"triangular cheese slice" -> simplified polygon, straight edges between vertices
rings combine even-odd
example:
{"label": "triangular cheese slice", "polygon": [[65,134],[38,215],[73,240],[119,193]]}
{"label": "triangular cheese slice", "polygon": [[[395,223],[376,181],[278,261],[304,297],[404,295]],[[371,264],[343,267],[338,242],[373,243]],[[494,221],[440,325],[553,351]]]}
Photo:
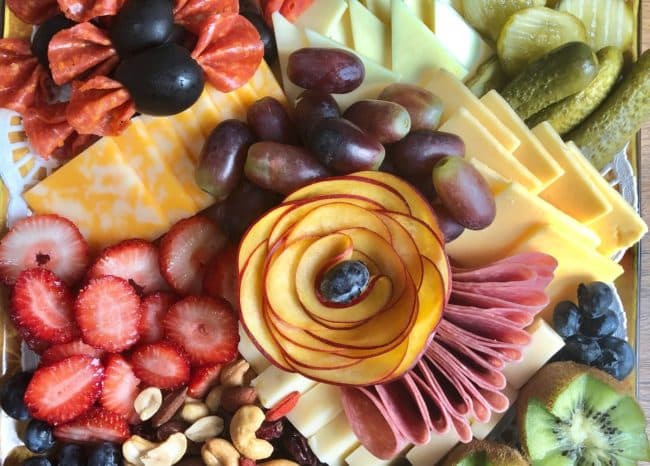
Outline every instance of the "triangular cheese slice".
{"label": "triangular cheese slice", "polygon": [[326,36],[348,48],[353,48],[354,44],[351,20],[350,15],[350,10],[348,7],[341,17],[339,22],[333,26],[329,33]]}
{"label": "triangular cheese slice", "polygon": [[283,88],[290,102],[294,102],[303,89],[295,85],[288,79],[287,72],[288,57],[293,52],[308,45],[304,32],[286,19],[280,13],[276,12],[272,17],[278,53],[278,57],[281,70]]}
{"label": "triangular cheese slice", "polygon": [[365,0],[365,4],[367,8],[385,24],[389,25],[391,20],[391,0]]}
{"label": "triangular cheese slice", "polygon": [[404,81],[409,82],[418,82],[428,70],[439,68],[445,68],[461,80],[469,73],[458,60],[447,50],[439,39],[406,5],[402,0],[392,0],[391,7],[391,36],[392,58],[392,69],[402,74]]}
{"label": "triangular cheese slice", "polygon": [[433,30],[435,22],[435,7],[434,0],[404,0],[404,2],[422,22],[424,24],[429,28]]}
{"label": "triangular cheese slice", "polygon": [[332,31],[340,21],[347,8],[346,0],[316,0],[295,20],[295,25],[302,28],[308,28],[316,31],[324,35],[329,36]]}
{"label": "triangular cheese slice", "polygon": [[390,42],[390,36],[388,28],[372,13],[357,0],[349,0],[349,12],[351,20],[354,48],[359,53],[389,68],[391,63]]}

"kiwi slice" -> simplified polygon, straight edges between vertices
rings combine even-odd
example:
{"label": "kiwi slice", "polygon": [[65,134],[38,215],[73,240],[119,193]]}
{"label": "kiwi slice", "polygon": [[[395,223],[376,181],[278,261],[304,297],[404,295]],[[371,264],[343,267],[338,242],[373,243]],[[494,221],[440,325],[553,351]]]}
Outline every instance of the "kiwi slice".
{"label": "kiwi slice", "polygon": [[645,431],[646,423],[644,413],[634,399],[622,393],[620,382],[600,370],[571,362],[558,362],[547,365],[532,378],[521,391],[517,403],[517,419],[522,447],[534,466],[632,466],[643,460],[650,460],[650,445]]}
{"label": "kiwi slice", "polygon": [[517,450],[505,445],[487,441],[475,440],[467,444],[461,444],[454,448],[446,457],[440,466],[528,466],[528,463]]}

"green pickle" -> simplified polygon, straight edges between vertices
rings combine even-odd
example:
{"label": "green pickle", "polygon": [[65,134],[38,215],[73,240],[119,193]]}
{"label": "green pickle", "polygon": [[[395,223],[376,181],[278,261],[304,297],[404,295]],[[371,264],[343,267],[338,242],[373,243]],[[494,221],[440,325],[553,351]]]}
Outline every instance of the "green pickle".
{"label": "green pickle", "polygon": [[504,23],[515,12],[534,6],[545,6],[545,0],[463,0],[463,14],[466,20],[476,29],[480,32],[496,41]]}
{"label": "green pickle", "polygon": [[500,90],[507,81],[507,78],[503,70],[497,57],[493,56],[485,62],[481,64],[474,75],[465,83],[472,93],[478,97],[481,97],[491,90]]}

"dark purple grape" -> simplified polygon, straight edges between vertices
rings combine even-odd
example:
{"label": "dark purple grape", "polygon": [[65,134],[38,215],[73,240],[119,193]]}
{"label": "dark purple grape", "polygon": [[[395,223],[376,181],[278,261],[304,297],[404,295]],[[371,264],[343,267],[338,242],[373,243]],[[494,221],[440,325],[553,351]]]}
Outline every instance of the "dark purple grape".
{"label": "dark purple grape", "polygon": [[34,34],[31,44],[31,50],[33,54],[43,66],[49,69],[48,47],[51,40],[54,35],[62,30],[73,27],[76,23],[62,14],[59,14],[49,19],[40,25]]}
{"label": "dark purple grape", "polygon": [[570,301],[562,301],[556,305],[553,315],[553,327],[558,334],[564,338],[567,338],[577,334],[581,327],[582,318],[578,309],[574,303]]}
{"label": "dark purple grape", "polygon": [[269,64],[273,64],[277,60],[278,54],[275,38],[273,32],[266,23],[260,14],[247,10],[241,13],[257,30],[264,45],[264,58]]}
{"label": "dark purple grape", "polygon": [[358,126],[383,144],[392,143],[400,140],[408,134],[411,128],[411,122],[410,117],[405,108],[400,105],[393,102],[378,100],[361,100],[351,105],[345,112],[343,117]]}
{"label": "dark purple grape", "polygon": [[602,356],[602,349],[597,339],[579,335],[575,335],[567,338],[565,347],[561,350],[568,360],[571,360],[583,364],[592,365]]}
{"label": "dark purple grape", "polygon": [[250,126],[260,141],[269,141],[287,144],[298,144],[298,138],[295,132],[293,124],[284,106],[278,101],[272,97],[268,96],[258,100],[249,107],[247,111],[247,121]]}
{"label": "dark purple grape", "polygon": [[602,349],[602,353],[599,358],[595,361],[594,365],[600,369],[603,370],[619,380],[622,380],[632,372],[635,364],[635,355],[633,349],[625,340],[611,336],[600,339],[600,346]]}
{"label": "dark purple grape", "polygon": [[365,70],[363,63],[355,54],[342,49],[328,48],[302,48],[290,54],[288,59],[287,72],[289,80],[293,83],[305,89],[318,90],[323,92],[341,94],[350,92],[358,88],[364,80]]}
{"label": "dark purple grape", "polygon": [[403,106],[409,113],[411,120],[411,130],[425,129],[430,130],[437,128],[443,113],[443,105],[441,100],[436,96],[427,90],[416,85],[404,83],[396,83],[385,88],[377,99],[394,102]]}
{"label": "dark purple grape", "polygon": [[249,147],[254,143],[255,139],[251,129],[243,122],[233,119],[222,121],[211,133],[203,146],[196,172],[196,180],[199,187],[213,196],[219,201],[225,199],[239,183],[243,173],[243,169]]}
{"label": "dark purple grape", "polygon": [[443,132],[427,130],[415,130],[401,140],[388,147],[388,156],[392,161],[398,172],[405,177],[420,177],[430,174],[437,163],[445,157],[453,156],[463,157],[465,153],[465,146],[461,138],[454,134]]}
{"label": "dark purple grape", "polygon": [[452,241],[458,237],[465,231],[465,227],[459,223],[453,218],[445,207],[440,203],[438,202],[433,204],[433,208],[436,215],[437,221],[440,228],[444,235],[445,242],[448,243]]}
{"label": "dark purple grape", "polygon": [[585,316],[585,318],[589,318],[601,316],[611,305],[614,299],[613,292],[611,288],[605,283],[596,281],[588,284],[580,284],[578,287],[578,304]]}
{"label": "dark purple grape", "polygon": [[605,313],[598,317],[583,320],[583,321],[580,327],[580,331],[583,335],[597,337],[603,337],[613,335],[619,327],[619,319],[617,314],[611,310],[607,310]]}
{"label": "dark purple grape", "polygon": [[319,158],[324,165],[337,173],[346,174],[358,171],[369,170],[377,170],[385,158],[385,149],[379,142],[352,123],[342,118],[330,118],[321,120],[314,125],[308,136],[307,145],[308,149]]}
{"label": "dark purple grape", "polygon": [[301,147],[265,141],[254,144],[250,147],[244,168],[244,172],[248,180],[263,188],[283,194],[288,194],[297,189],[320,179],[330,176],[330,172],[320,163],[316,157]]}
{"label": "dark purple grape", "polygon": [[484,229],[491,224],[496,215],[496,206],[494,198],[486,181],[473,165],[461,157],[445,157],[433,168],[433,183],[439,199],[454,219],[466,228],[476,230]]}
{"label": "dark purple grape", "polygon": [[301,137],[306,143],[308,134],[315,123],[325,118],[335,118],[341,116],[341,111],[335,99],[328,93],[312,90],[305,90],[298,98],[295,105],[294,117],[300,132]]}

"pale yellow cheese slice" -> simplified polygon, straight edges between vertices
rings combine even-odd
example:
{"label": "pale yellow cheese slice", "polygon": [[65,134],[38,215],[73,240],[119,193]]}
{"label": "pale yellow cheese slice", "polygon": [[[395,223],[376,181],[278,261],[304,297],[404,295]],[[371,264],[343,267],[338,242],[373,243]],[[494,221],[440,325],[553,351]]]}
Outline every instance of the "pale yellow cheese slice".
{"label": "pale yellow cheese slice", "polygon": [[348,7],[342,16],[339,22],[332,27],[327,37],[344,46],[350,48],[354,48],[354,40],[350,10]]}
{"label": "pale yellow cheese slice", "polygon": [[539,194],[541,198],[551,203],[580,222],[585,223],[596,220],[611,211],[612,207],[604,195],[598,190],[589,177],[586,176],[574,153],[569,150],[553,127],[546,121],[534,127],[532,132],[546,148],[552,156],[564,170],[564,174]]}
{"label": "pale yellow cheese slice", "polygon": [[315,382],[297,373],[284,371],[275,366],[270,365],[255,378],[250,385],[256,388],[260,402],[265,408],[271,408],[289,394],[294,391],[304,393],[317,384]]}
{"label": "pale yellow cheese slice", "polygon": [[601,243],[598,249],[603,255],[610,256],[623,249],[627,249],[638,242],[648,232],[648,227],[643,219],[626,200],[622,197],[620,193],[607,182],[594,167],[582,154],[577,146],[572,141],[566,144],[575,155],[575,159],[580,165],[584,173],[593,184],[608,201],[612,207],[611,211],[605,215],[585,224],[600,237]]}
{"label": "pale yellow cheese slice", "polygon": [[408,7],[420,20],[426,26],[433,31],[435,31],[435,14],[436,8],[434,0],[403,0]]}
{"label": "pale yellow cheese slice", "polygon": [[345,412],[341,412],[331,421],[321,428],[312,436],[308,439],[308,443],[314,453],[320,461],[331,466],[346,466],[345,457],[349,455],[353,450],[359,447],[359,442],[350,425]]}
{"label": "pale yellow cheese slice", "polygon": [[446,121],[462,107],[466,108],[499,142],[508,152],[512,152],[519,146],[520,142],[512,132],[491,112],[487,108],[462,82],[446,70],[440,69],[431,72],[421,81],[421,85],[439,97],[443,103],[442,123]]}
{"label": "pale yellow cheese slice", "polygon": [[347,8],[346,0],[316,0],[302,13],[298,17],[295,21],[296,26],[303,28],[308,28],[316,31],[324,35],[329,35],[332,30],[340,20]]}
{"label": "pale yellow cheese slice", "polygon": [[391,0],[364,0],[365,6],[376,16],[385,24],[389,25],[391,22]]}
{"label": "pale yellow cheese slice", "polygon": [[335,418],[343,409],[341,402],[341,393],[338,387],[334,385],[322,383],[318,383],[301,395],[300,399],[296,405],[286,417],[292,424],[304,437],[308,438],[315,434],[323,427]]}
{"label": "pale yellow cheese slice", "polygon": [[564,172],[561,166],[557,163],[546,149],[507,102],[495,90],[491,90],[479,100],[520,140],[520,145],[514,150],[513,154],[541,183],[542,190],[557,180]]}
{"label": "pale yellow cheese slice", "polygon": [[193,110],[190,108],[172,117],[167,119],[174,128],[178,136],[182,141],[184,146],[189,152],[194,161],[198,162],[205,138],[200,123],[199,118]]}
{"label": "pale yellow cheese slice", "polygon": [[494,137],[467,109],[460,107],[438,130],[455,134],[461,137],[465,143],[467,159],[477,159],[494,170],[505,178],[518,182],[531,192],[539,192],[542,183],[516,158],[501,145]]}
{"label": "pale yellow cheese slice", "polygon": [[371,12],[357,0],[349,0],[349,10],[354,46],[355,51],[388,68],[392,67],[391,66],[390,30]]}
{"label": "pale yellow cheese slice", "polygon": [[423,445],[418,445],[413,448],[405,455],[410,464],[414,466],[428,466],[435,465],[461,440],[452,426],[447,433],[439,435],[433,433],[429,442]]}
{"label": "pale yellow cheese slice", "polygon": [[289,101],[293,103],[303,90],[303,89],[291,82],[288,77],[287,72],[288,58],[290,54],[299,49],[309,45],[303,31],[290,22],[278,12],[272,14],[274,30],[278,53],[278,60],[280,65],[282,80],[282,84]]}

